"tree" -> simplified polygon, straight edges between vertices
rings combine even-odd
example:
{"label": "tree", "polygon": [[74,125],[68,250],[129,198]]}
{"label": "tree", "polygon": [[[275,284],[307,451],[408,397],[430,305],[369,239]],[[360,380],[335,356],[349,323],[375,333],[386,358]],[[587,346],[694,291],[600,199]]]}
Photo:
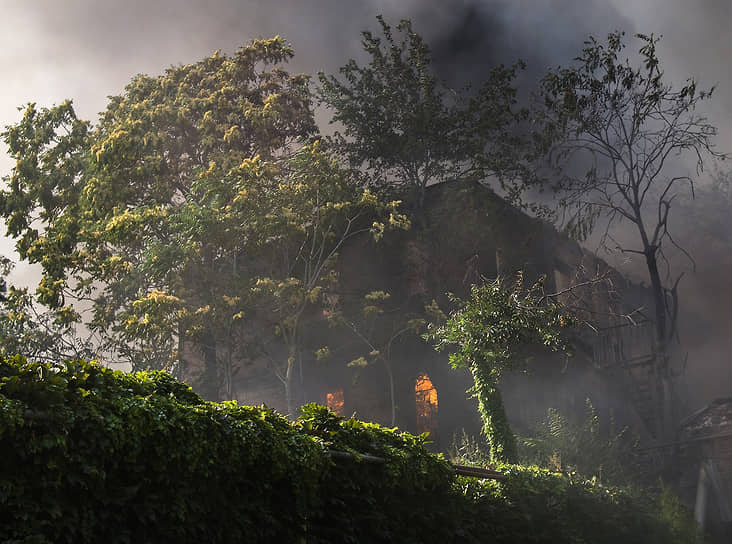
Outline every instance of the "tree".
{"label": "tree", "polygon": [[22,354],[37,361],[56,362],[66,360],[91,359],[97,356],[97,352],[91,335],[82,336],[77,329],[75,322],[77,313],[66,308],[54,311],[38,304],[26,288],[20,288],[7,284],[6,278],[15,264],[6,257],[0,257],[0,357],[8,358],[16,354]]}
{"label": "tree", "polygon": [[454,349],[448,359],[454,369],[468,368],[474,380],[473,391],[478,401],[478,407],[483,423],[483,432],[489,442],[491,461],[518,462],[516,440],[508,423],[499,386],[501,375],[506,369],[519,368],[526,362],[531,350],[540,347],[552,351],[569,351],[569,344],[562,330],[575,321],[550,297],[543,294],[541,281],[528,289],[524,289],[523,278],[519,275],[515,284],[509,288],[500,277],[492,281],[472,286],[469,299],[464,301],[451,297],[457,307],[449,315],[444,325],[431,327],[426,337],[434,342],[437,350]]}
{"label": "tree", "polygon": [[[357,189],[317,146],[302,147],[316,134],[307,75],[291,76],[281,67],[294,53],[280,37],[252,42],[230,57],[217,53],[194,64],[170,68],[161,77],[136,76],[120,96],[113,97],[96,126],[77,118],[70,101],[46,110],[29,104],[21,121],[5,130],[4,137],[16,165],[0,198],[0,210],[23,258],[43,265],[43,276],[37,291],[40,301],[55,309],[81,302],[91,306],[94,316],[87,324],[104,339],[102,347],[132,364],[133,369],[185,367],[197,351],[203,364],[198,389],[207,398],[231,397],[232,365],[248,356],[249,327],[259,312],[278,312],[300,315],[305,300],[314,302],[342,242],[356,231],[380,231],[401,221],[394,204],[383,206],[372,194]],[[294,305],[258,308],[261,287],[267,282],[296,284],[301,301]],[[300,327],[286,325],[280,332],[293,335]],[[372,212],[377,208],[388,215],[383,223]],[[281,261],[275,256],[300,248]]]}
{"label": "tree", "polygon": [[[574,67],[551,69],[540,84],[538,111],[536,116],[537,140],[547,152],[547,164],[554,169],[549,185],[557,192],[565,226],[580,238],[586,237],[600,221],[604,221],[603,243],[613,242],[623,252],[643,255],[651,286],[658,358],[656,371],[661,381],[669,378],[669,345],[675,334],[678,311],[677,287],[682,275],[662,275],[661,265],[666,261],[665,251],[668,244],[686,253],[675,241],[669,230],[669,218],[674,199],[686,190],[693,192],[694,180],[680,161],[688,155],[694,160],[698,173],[703,167],[705,158],[719,157],[712,144],[717,131],[695,108],[711,97],[713,89],[699,90],[695,81],[690,79],[679,89],[666,82],[657,51],[658,37],[639,34],[638,66],[619,58],[624,46],[622,32],[608,34],[607,43],[600,43],[593,36],[588,40]],[[630,222],[637,235],[637,246],[620,245],[613,236],[612,228],[621,221]],[[670,427],[670,394],[667,390],[663,418],[667,432]]]}
{"label": "tree", "polygon": [[[296,139],[310,135],[314,129],[306,76],[290,76],[276,66],[293,56],[283,39],[259,40],[241,49],[231,58],[217,53],[197,63],[173,68],[160,77],[136,76],[120,96],[112,97],[96,128],[77,118],[70,101],[46,110],[29,104],[21,121],[3,134],[16,165],[9,179],[9,189],[0,193],[0,207],[7,220],[9,234],[17,238],[20,257],[43,265],[43,276],[37,292],[41,301],[55,309],[77,299],[92,304],[95,314],[90,326],[104,335],[108,346],[137,368],[169,368],[177,359],[186,330],[196,326],[209,374],[215,374],[218,325],[230,317],[221,300],[239,288],[236,260],[245,251],[246,239],[230,229],[237,222],[225,212],[234,195],[226,174],[243,165],[256,169],[261,161],[277,160]],[[205,394],[214,396],[212,379]]]}
{"label": "tree", "polygon": [[379,16],[383,39],[367,31],[363,32],[363,47],[371,61],[362,67],[353,59],[340,69],[341,78],[320,73],[319,99],[333,111],[333,122],[341,124],[343,132],[336,132],[334,138],[335,148],[347,158],[353,168],[365,168],[369,182],[383,190],[396,190],[421,208],[426,187],[431,184],[465,178],[481,180],[489,174],[496,174],[506,180],[521,171],[519,153],[523,148],[514,124],[523,117],[523,112],[516,109],[516,91],[512,85],[516,72],[522,65],[495,67],[477,92],[469,89],[458,92],[439,82],[432,71],[429,47],[408,20],[401,20],[395,31]]}
{"label": "tree", "polygon": [[[338,253],[347,241],[357,236],[370,235],[378,241],[387,229],[409,228],[409,222],[398,210],[398,201],[384,203],[367,190],[358,190],[349,175],[334,159],[315,144],[304,148],[296,154],[290,175],[284,180],[272,180],[278,185],[270,191],[273,199],[259,215],[261,223],[256,229],[256,235],[260,237],[257,271],[253,291],[257,318],[271,325],[285,354],[279,354],[260,341],[259,348],[271,361],[277,376],[284,385],[289,415],[295,415],[293,388],[296,368],[300,360],[304,321],[308,308],[320,302],[325,304],[337,294],[338,278],[336,268]],[[250,195],[248,191],[246,197],[261,200],[260,194]]]}

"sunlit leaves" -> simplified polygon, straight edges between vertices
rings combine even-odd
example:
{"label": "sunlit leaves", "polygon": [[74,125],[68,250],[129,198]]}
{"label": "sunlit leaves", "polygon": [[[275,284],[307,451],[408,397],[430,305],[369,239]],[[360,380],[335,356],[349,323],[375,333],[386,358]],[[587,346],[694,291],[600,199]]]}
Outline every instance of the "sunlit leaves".
{"label": "sunlit leaves", "polygon": [[[255,218],[277,211],[272,188],[288,153],[315,130],[307,76],[291,76],[279,66],[293,56],[292,48],[278,37],[268,40],[256,40],[230,56],[217,53],[194,64],[171,67],[161,76],[137,75],[119,96],[113,96],[96,126],[77,119],[70,102],[45,110],[29,104],[21,121],[2,134],[16,163],[8,188],[0,194],[0,210],[8,221],[9,233],[17,238],[21,257],[43,264],[43,276],[37,291],[40,301],[64,309],[76,298],[93,302],[91,327],[106,337],[105,347],[138,365],[160,367],[170,364],[182,333],[198,339],[208,330],[210,343],[234,341],[227,324],[243,317],[248,298],[240,293],[250,287],[250,252],[258,254],[266,241]],[[306,294],[310,301],[319,296],[311,286]],[[67,311],[63,320],[80,317]],[[160,292],[176,300],[160,299]],[[210,307],[205,317],[198,309]]]}
{"label": "sunlit leaves", "polygon": [[387,202],[358,188],[351,175],[317,142],[311,140],[315,130],[308,76],[289,74],[281,67],[294,53],[282,38],[253,41],[230,56],[218,53],[193,64],[172,67],[160,76],[137,75],[119,96],[112,96],[96,127],[77,119],[69,102],[48,110],[29,105],[21,122],[3,133],[16,164],[8,191],[0,192],[0,208],[24,258],[43,264],[43,276],[37,290],[39,300],[58,310],[63,323],[82,318],[70,310],[76,300],[92,306],[88,325],[103,338],[102,349],[140,368],[170,368],[180,357],[179,349],[186,341],[204,351],[208,396],[219,396],[220,365],[226,361],[223,379],[230,384],[231,360],[243,359],[251,343],[276,333],[288,352],[274,367],[291,366],[304,311],[321,303],[337,282],[336,263],[341,246],[356,235],[380,237],[388,230],[408,228],[409,222],[398,210],[399,202]]}
{"label": "sunlit leaves", "polygon": [[65,358],[92,357],[95,349],[89,337],[80,335],[76,326],[81,317],[74,307],[66,305],[52,310],[39,304],[28,289],[5,285],[5,277],[12,268],[11,260],[1,256],[0,261],[0,356],[9,356],[21,352],[40,360],[59,360]]}
{"label": "sunlit leaves", "polygon": [[439,350],[454,346],[458,349],[451,355],[451,363],[458,368],[464,368],[474,364],[486,364],[492,375],[499,377],[503,370],[522,363],[523,350],[526,346],[539,345],[554,351],[569,349],[563,329],[574,323],[574,319],[557,304],[543,295],[541,282],[525,289],[520,277],[513,286],[507,286],[501,278],[471,287],[470,299],[466,301],[454,299],[459,308],[451,313],[444,325],[432,327],[430,334]]}

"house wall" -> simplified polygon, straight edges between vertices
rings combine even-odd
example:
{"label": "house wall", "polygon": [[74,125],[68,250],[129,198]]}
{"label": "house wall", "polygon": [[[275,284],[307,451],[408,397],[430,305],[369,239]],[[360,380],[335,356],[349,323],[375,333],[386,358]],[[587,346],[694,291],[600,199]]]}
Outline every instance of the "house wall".
{"label": "house wall", "polygon": [[[720,536],[714,542],[727,542],[732,528],[732,398],[722,398],[714,401],[707,406],[686,418],[682,423],[680,438],[673,452],[679,458],[676,464],[679,468],[677,476],[679,497],[693,510],[697,506],[701,468],[704,463],[713,462],[719,475],[723,497],[719,497],[711,485],[707,487],[703,521],[705,529],[713,536]],[[727,539],[721,536],[726,535]]]}

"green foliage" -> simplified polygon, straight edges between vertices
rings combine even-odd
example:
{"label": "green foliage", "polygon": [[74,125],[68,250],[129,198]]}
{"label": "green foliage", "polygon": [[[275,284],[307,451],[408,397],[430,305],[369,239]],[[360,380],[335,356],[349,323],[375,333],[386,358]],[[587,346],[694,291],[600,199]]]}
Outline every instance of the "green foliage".
{"label": "green foliage", "polygon": [[316,141],[308,77],[288,74],[282,67],[294,54],[287,42],[278,37],[268,40],[256,40],[229,56],[217,53],[198,62],[168,69],[162,76],[136,76],[121,95],[112,98],[96,126],[77,119],[70,102],[45,110],[29,104],[21,121],[2,134],[15,164],[7,189],[0,192],[0,210],[23,258],[43,266],[43,276],[37,291],[39,301],[58,311],[79,302],[91,307],[91,318],[84,323],[101,337],[101,349],[138,369],[183,369],[191,358],[204,361],[197,388],[208,398],[233,397],[233,366],[255,353],[269,355],[290,399],[293,359],[300,346],[301,317],[307,306],[318,305],[336,280],[335,265],[341,245],[352,236],[371,234],[376,240],[391,228],[408,228],[408,220],[397,211],[398,202],[386,202],[355,186],[349,175]]}
{"label": "green foliage", "polygon": [[57,361],[66,358],[92,358],[95,352],[95,347],[90,336],[83,337],[77,332],[76,322],[78,315],[71,307],[67,306],[53,310],[38,304],[26,288],[20,288],[7,284],[6,277],[15,265],[7,257],[0,257],[0,357],[8,357],[20,352],[25,353],[37,360]]}
{"label": "green foliage", "polygon": [[[401,500],[448,492],[452,475],[445,462],[427,453],[421,437],[412,437],[353,420],[342,421],[324,408],[304,407],[304,416],[295,426],[269,409],[205,402],[183,384],[160,372],[129,374],[111,371],[96,364],[74,361],[58,365],[32,363],[17,357],[0,362],[0,444],[4,452],[0,470],[0,533],[2,541],[35,537],[44,542],[228,542],[329,542],[328,528],[343,525],[346,542],[360,541],[360,533],[370,541],[389,541],[378,532],[397,531],[389,509],[378,510],[383,501],[406,512]],[[387,457],[385,467],[333,462],[324,454],[326,446]],[[385,523],[380,527],[369,527],[377,513]]]}
{"label": "green foliage", "polygon": [[[355,453],[355,460],[337,460],[332,467],[330,477],[323,481],[319,491],[324,500],[322,507],[329,514],[318,527],[324,542],[432,542],[439,538],[450,538],[453,533],[455,521],[449,519],[450,511],[455,505],[445,505],[444,501],[452,501],[453,471],[444,459],[428,452],[425,447],[426,437],[410,435],[353,419],[342,419],[323,406],[307,405],[302,407],[297,426],[309,435],[317,437],[327,449]],[[358,454],[367,454],[387,459],[387,464],[369,463],[360,458]]]}
{"label": "green foliage", "polygon": [[483,467],[490,464],[490,452],[484,440],[468,434],[463,428],[459,433],[455,433],[450,446],[447,452],[448,457],[454,464]]}
{"label": "green foliage", "polygon": [[378,241],[387,230],[409,228],[409,221],[398,211],[399,201],[384,202],[367,190],[358,189],[347,174],[316,142],[299,150],[291,161],[291,173],[285,180],[273,179],[274,186],[262,196],[260,180],[256,195],[241,198],[255,199],[259,207],[264,199],[266,208],[256,215],[257,226],[251,229],[250,238],[259,237],[257,257],[261,263],[254,268],[254,286],[251,291],[258,318],[275,330],[285,348],[285,355],[277,356],[260,344],[260,348],[271,360],[278,376],[285,386],[289,414],[294,414],[291,391],[296,357],[300,349],[304,311],[317,304],[325,305],[337,284],[336,265],[339,251],[347,241],[358,236],[369,236]]}
{"label": "green foliage", "polygon": [[451,313],[444,325],[431,327],[427,337],[433,341],[437,350],[456,348],[450,354],[450,363],[453,368],[469,368],[474,380],[473,390],[478,401],[478,407],[483,423],[483,431],[490,445],[493,461],[515,462],[517,458],[516,442],[507,420],[498,383],[504,370],[519,367],[528,359],[528,348],[542,347],[551,351],[568,351],[569,347],[562,329],[573,324],[573,319],[555,302],[543,294],[542,283],[538,282],[528,289],[524,288],[523,279],[520,274],[512,288],[507,288],[501,278],[471,287],[470,300],[464,301],[451,297],[458,308]]}
{"label": "green foliage", "polygon": [[[58,365],[31,363],[19,357],[0,362],[0,396],[3,406],[0,439],[5,457],[0,465],[2,488],[0,495],[3,541],[34,537],[44,542],[154,542],[264,540],[294,541],[303,521],[310,490],[324,462],[319,446],[294,431],[286,420],[267,409],[205,403],[183,384],[160,372],[131,375],[113,372],[95,364],[73,361]],[[282,520],[271,517],[276,508]]]}
{"label": "green foliage", "polygon": [[370,62],[362,67],[353,59],[340,69],[341,78],[319,74],[319,99],[333,110],[333,121],[342,125],[344,130],[335,134],[335,148],[346,157],[354,168],[365,167],[369,181],[384,190],[397,191],[421,206],[427,184],[465,178],[483,179],[489,172],[508,179],[518,171],[518,153],[522,146],[513,125],[524,115],[515,108],[516,91],[511,84],[520,65],[494,68],[478,90],[455,91],[440,83],[432,72],[430,49],[408,20],[402,20],[394,29],[379,15],[381,37],[364,31],[362,44]]}
{"label": "green foliage", "polygon": [[658,497],[657,515],[659,520],[668,527],[673,536],[672,544],[700,543],[704,540],[700,529],[694,520],[692,513],[682,505],[678,497],[671,488],[660,482],[660,493]]}
{"label": "green foliage", "polygon": [[612,421],[606,431],[602,431],[600,420],[590,400],[586,399],[585,420],[580,424],[575,423],[555,409],[549,409],[546,418],[532,430],[531,435],[520,440],[522,462],[566,472],[575,472],[587,478],[596,478],[598,482],[628,485],[640,475],[637,459],[633,456],[634,443],[627,435],[627,428],[617,432]]}
{"label": "green foliage", "polygon": [[[70,101],[45,110],[29,104],[20,123],[7,128],[3,136],[15,164],[7,190],[0,192],[0,208],[22,258],[43,266],[43,275],[37,292],[41,302],[55,308],[80,299],[93,303],[93,317],[87,324],[104,337],[103,346],[136,368],[171,368],[179,359],[180,343],[187,338],[215,347],[203,357],[216,367],[216,344],[235,345],[236,333],[229,325],[248,300],[240,294],[248,279],[237,272],[248,248],[251,207],[236,206],[243,178],[251,182],[276,176],[277,158],[295,142],[312,134],[314,127],[307,76],[291,76],[280,67],[294,54],[282,38],[253,41],[230,57],[217,53],[196,63],[170,68],[160,77],[136,76],[120,96],[113,96],[96,126],[77,118]],[[205,388],[207,395],[216,396],[217,383]]]}
{"label": "green foliage", "polygon": [[619,542],[634,544],[677,542],[700,543],[704,542],[690,517],[677,509],[674,515],[680,524],[674,528],[663,518],[663,499],[621,488],[603,486],[574,475],[563,475],[535,467],[505,466],[501,467],[506,477],[500,483],[459,478],[462,491],[474,508],[465,529],[470,532],[475,519],[489,519],[491,524],[484,529],[484,541],[494,542],[615,544]]}
{"label": "green foliage", "polygon": [[[499,483],[456,478],[447,461],[426,451],[425,439],[351,419],[340,418],[322,406],[304,405],[299,420],[293,424],[270,409],[205,402],[187,386],[160,372],[125,374],[79,360],[52,365],[32,363],[18,356],[0,361],[0,446],[4,454],[0,469],[0,538],[5,542],[73,543],[98,542],[301,542],[316,543],[543,542],[677,542],[691,525],[678,526],[678,507],[666,505],[663,512],[674,524],[660,522],[654,504],[645,497],[537,469],[505,466],[506,479]],[[330,458],[328,450],[354,453],[353,459]],[[384,458],[384,463],[368,463],[362,454]]]}

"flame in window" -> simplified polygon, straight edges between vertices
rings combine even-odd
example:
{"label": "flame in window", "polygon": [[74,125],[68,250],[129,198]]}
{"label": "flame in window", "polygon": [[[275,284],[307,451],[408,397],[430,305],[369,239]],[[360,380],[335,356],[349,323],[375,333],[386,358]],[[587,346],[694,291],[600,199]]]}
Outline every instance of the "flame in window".
{"label": "flame in window", "polygon": [[344,416],[344,397],[343,390],[339,389],[338,391],[332,392],[327,393],[326,398],[326,403],[329,409],[339,416]]}
{"label": "flame in window", "polygon": [[422,373],[417,378],[415,384],[416,412],[417,433],[429,432],[433,433],[437,427],[437,418],[438,406],[437,391],[426,373]]}

